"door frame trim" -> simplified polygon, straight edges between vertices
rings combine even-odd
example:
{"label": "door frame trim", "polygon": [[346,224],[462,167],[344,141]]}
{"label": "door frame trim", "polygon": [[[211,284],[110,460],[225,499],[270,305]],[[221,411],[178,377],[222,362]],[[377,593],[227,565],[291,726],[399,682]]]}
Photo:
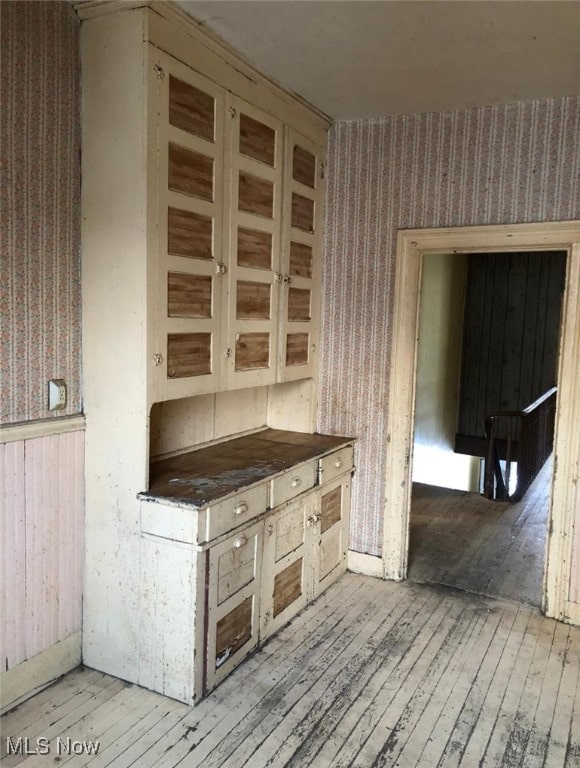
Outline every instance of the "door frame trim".
{"label": "door frame trim", "polygon": [[421,275],[423,257],[437,253],[458,253],[563,250],[567,252],[566,284],[563,298],[558,365],[558,388],[554,450],[554,468],[550,501],[550,524],[544,572],[543,609],[547,615],[573,623],[580,623],[580,603],[571,602],[572,551],[580,462],[580,348],[580,220],[529,224],[499,225],[399,231],[396,254],[392,352],[387,417],[388,421],[383,544],[383,578],[399,580],[406,578],[409,541],[409,525],[412,483],[412,466]]}

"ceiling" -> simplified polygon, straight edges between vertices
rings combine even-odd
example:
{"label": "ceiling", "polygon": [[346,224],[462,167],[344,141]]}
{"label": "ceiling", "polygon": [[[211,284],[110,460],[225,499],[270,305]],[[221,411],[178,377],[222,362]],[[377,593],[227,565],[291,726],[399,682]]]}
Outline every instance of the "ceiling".
{"label": "ceiling", "polygon": [[444,111],[468,107],[580,94],[580,1],[524,0],[325,0],[178,0],[177,5],[229,44],[258,69],[335,120],[377,117],[396,114]]}

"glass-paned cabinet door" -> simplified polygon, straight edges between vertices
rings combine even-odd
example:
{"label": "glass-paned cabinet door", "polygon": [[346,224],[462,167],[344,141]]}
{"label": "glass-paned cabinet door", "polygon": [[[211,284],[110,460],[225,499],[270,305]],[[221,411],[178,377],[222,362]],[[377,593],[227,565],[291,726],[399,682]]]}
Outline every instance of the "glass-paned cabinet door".
{"label": "glass-paned cabinet door", "polygon": [[283,129],[280,122],[266,113],[229,94],[226,105],[226,138],[230,171],[227,207],[230,213],[227,248],[230,254],[229,275],[227,362],[226,387],[230,389],[274,383],[276,374],[278,313],[281,276],[279,272],[282,185]]}
{"label": "glass-paned cabinet door", "polygon": [[287,127],[284,191],[284,204],[282,246],[282,257],[283,289],[281,295],[279,342],[278,381],[285,381],[315,376],[318,357],[318,343],[320,319],[320,267],[322,240],[324,193],[324,149],[292,129]]}
{"label": "glass-paned cabinet door", "polygon": [[153,363],[156,369],[155,383],[156,399],[163,400],[216,391],[219,387],[223,352],[221,338],[224,285],[227,268],[224,263],[223,228],[224,93],[221,88],[181,63],[156,51],[151,56],[151,91],[155,93],[155,140],[157,152],[157,182],[155,191],[157,263],[155,352]]}

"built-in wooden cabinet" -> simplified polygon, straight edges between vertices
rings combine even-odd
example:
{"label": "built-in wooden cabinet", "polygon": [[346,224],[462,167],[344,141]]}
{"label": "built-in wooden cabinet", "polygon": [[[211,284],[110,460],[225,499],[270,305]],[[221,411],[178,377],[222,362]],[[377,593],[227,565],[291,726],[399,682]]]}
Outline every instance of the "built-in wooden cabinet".
{"label": "built-in wooden cabinet", "polygon": [[299,600],[297,593],[298,550],[271,553],[267,517],[278,515],[281,536],[286,505],[318,505],[318,458],[330,451],[320,449],[315,461],[295,459],[267,479],[258,473],[237,487],[191,501],[193,490],[203,494],[205,486],[191,477],[182,485],[167,477],[169,492],[148,498],[155,484],[154,435],[162,436],[163,455],[178,459],[219,442],[214,459],[234,474],[237,457],[220,455],[229,437],[270,427],[315,432],[317,399],[320,265],[324,190],[323,163],[329,120],[271,82],[168,2],[115,2],[91,0],[76,5],[81,22],[82,92],[82,161],[83,393],[86,422],[85,460],[86,538],[83,616],[83,658],[89,666],[191,703],[219,681],[266,633],[265,611],[275,612],[278,623],[313,593],[313,539],[306,527],[303,563],[305,583]]}
{"label": "built-in wooden cabinet", "polygon": [[[165,654],[163,618],[158,628],[143,629],[153,656],[143,661],[144,672],[165,666],[162,679],[150,685],[161,692],[180,690],[181,679],[191,680],[191,687],[184,700],[191,702],[215,686],[257,646],[281,627],[336,580],[346,569],[351,477],[353,470],[353,445],[349,439],[267,430],[159,463],[151,490],[141,495],[141,536],[148,552],[154,545],[165,552],[179,546],[189,548],[196,560],[197,584],[205,583],[205,599],[196,605],[193,638],[183,638],[184,653],[176,666],[170,668],[162,657],[155,658],[155,647]],[[190,603],[191,561],[185,558],[184,573],[172,575],[172,584],[184,584],[168,598],[166,587],[160,585],[167,617]],[[145,611],[158,616],[160,602],[154,578],[144,572],[142,602]],[[146,561],[154,568],[169,557],[158,553],[156,559]],[[235,490],[225,495],[234,474],[237,480]],[[204,650],[191,653],[191,647]]]}
{"label": "built-in wooden cabinet", "polygon": [[236,96],[165,53],[153,49],[150,58],[150,89],[157,104],[150,138],[156,143],[156,172],[152,174],[158,209],[158,281],[154,343],[150,358],[154,367],[158,400],[268,384],[313,376],[317,359],[320,267],[323,203],[323,147],[304,137],[268,112]]}
{"label": "built-in wooden cabinet", "polygon": [[227,259],[224,244],[225,93],[223,89],[185,65],[153,49],[149,57],[150,90],[156,105],[154,123],[150,128],[154,163],[149,181],[156,202],[157,238],[156,248],[158,284],[150,317],[155,329],[149,363],[154,367],[157,395],[160,400],[183,397],[191,392],[191,381],[196,380],[198,392],[218,391],[221,386],[222,349],[221,344],[226,296],[225,276]]}

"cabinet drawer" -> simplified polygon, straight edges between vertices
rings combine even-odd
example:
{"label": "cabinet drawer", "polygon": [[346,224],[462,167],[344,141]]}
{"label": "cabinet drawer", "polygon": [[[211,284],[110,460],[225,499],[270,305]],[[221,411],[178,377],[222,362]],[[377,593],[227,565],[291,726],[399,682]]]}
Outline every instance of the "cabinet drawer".
{"label": "cabinet drawer", "polygon": [[210,507],[206,511],[206,527],[207,535],[206,540],[211,540],[251,520],[265,511],[268,506],[268,482],[258,485]]}
{"label": "cabinet drawer", "polygon": [[316,479],[316,462],[312,461],[293,469],[281,476],[276,478],[271,481],[271,493],[270,506],[274,508],[295,497],[307,490],[314,487]]}
{"label": "cabinet drawer", "polygon": [[324,484],[349,471],[353,468],[353,446],[348,446],[344,448],[320,459],[319,462],[321,476],[320,483]]}

